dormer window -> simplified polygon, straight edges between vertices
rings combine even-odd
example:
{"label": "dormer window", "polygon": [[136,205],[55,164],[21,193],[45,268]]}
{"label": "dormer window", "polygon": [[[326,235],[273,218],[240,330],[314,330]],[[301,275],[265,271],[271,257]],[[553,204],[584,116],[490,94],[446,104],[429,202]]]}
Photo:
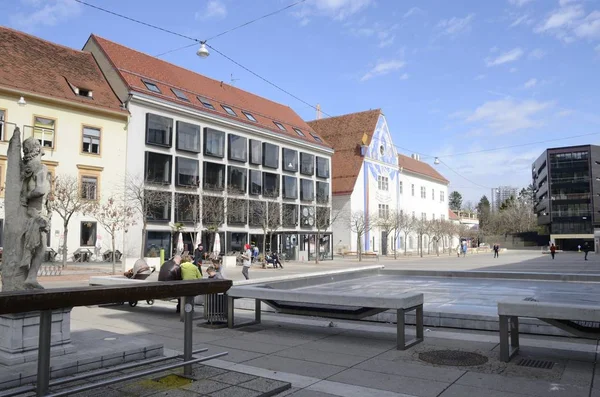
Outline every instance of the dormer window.
{"label": "dormer window", "polygon": [[157,85],[154,83],[147,81],[142,80],[144,84],[148,90],[157,93],[161,93],[161,92]]}
{"label": "dormer window", "polygon": [[88,98],[92,98],[92,90],[84,88],[78,87],[74,85],[67,81],[69,85],[73,91],[76,95]]}

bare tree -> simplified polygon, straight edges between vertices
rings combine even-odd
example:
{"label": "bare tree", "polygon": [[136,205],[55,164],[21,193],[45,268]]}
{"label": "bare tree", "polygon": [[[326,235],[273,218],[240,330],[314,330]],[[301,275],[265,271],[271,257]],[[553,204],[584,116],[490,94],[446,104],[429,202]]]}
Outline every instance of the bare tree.
{"label": "bare tree", "polygon": [[112,259],[112,273],[116,273],[116,251],[115,240],[117,233],[121,231],[126,232],[129,227],[135,224],[134,217],[135,210],[130,206],[127,201],[122,198],[115,196],[111,196],[104,204],[100,204],[95,206],[92,212],[95,219],[101,224],[111,237]]}
{"label": "bare tree", "polygon": [[195,239],[195,235],[200,232],[200,225],[202,218],[200,195],[189,193],[176,193],[174,202],[175,204],[175,218],[177,222],[174,224],[176,231],[189,234],[192,245],[191,251],[193,252],[193,243]]}
{"label": "bare tree", "polygon": [[170,192],[161,191],[152,189],[149,184],[146,183],[143,178],[139,176],[127,175],[125,187],[125,195],[128,205],[139,215],[142,225],[142,232],[140,257],[143,258],[145,254],[147,229],[148,221],[155,218],[164,219],[170,218],[170,214],[165,213],[170,212],[172,196]]}
{"label": "bare tree", "polygon": [[433,240],[435,243],[436,255],[438,256],[440,255],[439,246],[440,240],[442,243],[442,251],[445,247],[444,240],[444,236],[446,225],[446,221],[442,220],[433,220],[431,223],[431,233]]}
{"label": "bare tree", "polygon": [[[397,219],[395,210],[391,210],[387,211],[380,211],[379,215],[375,222],[376,226],[378,227],[381,232],[385,232],[386,236],[394,235],[392,234],[397,228]],[[395,250],[394,246],[394,255],[396,256]]]}
{"label": "bare tree", "polygon": [[203,227],[210,233],[207,249],[208,252],[212,252],[215,239],[215,234],[219,232],[220,229],[225,222],[226,208],[225,203],[225,199],[223,196],[209,195],[204,195],[201,202],[202,220]]}
{"label": "bare tree", "polygon": [[429,229],[429,225],[427,220],[423,219],[419,219],[414,222],[414,231],[416,232],[418,239],[418,250],[421,257],[423,257],[423,237],[428,233]]}
{"label": "bare tree", "polygon": [[407,255],[407,245],[409,234],[414,231],[417,222],[415,218],[401,212],[399,219],[399,229],[403,231],[404,237],[404,255]]}
{"label": "bare tree", "polygon": [[342,208],[334,207],[329,207],[317,206],[315,214],[315,222],[314,227],[317,233],[316,238],[316,245],[319,249],[319,250],[315,256],[315,263],[319,264],[320,243],[321,236],[330,228],[332,224],[346,216]]}
{"label": "bare tree", "polygon": [[350,230],[356,234],[357,242],[357,246],[358,260],[361,261],[362,259],[362,239],[364,235],[372,229],[373,223],[370,216],[362,211],[356,211],[351,214],[350,221]]}
{"label": "bare tree", "polygon": [[68,250],[67,246],[69,229],[68,227],[72,216],[78,213],[86,214],[93,210],[96,201],[88,199],[96,196],[95,187],[87,186],[80,186],[77,177],[70,175],[61,175],[54,178],[51,196],[52,208],[61,218],[63,222],[63,244],[61,248],[62,260],[63,269],[66,265],[68,256]]}
{"label": "bare tree", "polygon": [[455,236],[459,235],[459,224],[456,223],[451,221],[446,221],[445,220],[443,229],[444,231],[444,235],[448,240],[448,248],[449,246],[448,252],[450,256],[453,246],[452,248],[452,243],[454,239]]}

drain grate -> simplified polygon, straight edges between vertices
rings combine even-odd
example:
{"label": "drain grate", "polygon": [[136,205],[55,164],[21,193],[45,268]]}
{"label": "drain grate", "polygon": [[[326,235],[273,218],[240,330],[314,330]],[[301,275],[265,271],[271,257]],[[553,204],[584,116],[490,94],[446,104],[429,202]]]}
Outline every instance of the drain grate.
{"label": "drain grate", "polygon": [[532,302],[538,302],[538,300],[533,297],[528,297],[522,300]]}
{"label": "drain grate", "polygon": [[527,359],[522,359],[516,364],[519,366],[542,369],[552,369],[554,365],[554,362],[550,361],[541,360]]}

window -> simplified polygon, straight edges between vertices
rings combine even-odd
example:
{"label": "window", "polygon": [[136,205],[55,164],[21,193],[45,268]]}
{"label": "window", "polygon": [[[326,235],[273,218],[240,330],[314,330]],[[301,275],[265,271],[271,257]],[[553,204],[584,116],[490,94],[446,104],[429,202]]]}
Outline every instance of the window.
{"label": "window", "polygon": [[101,130],[98,128],[88,127],[84,126],[82,134],[82,151],[85,153],[96,154],[100,154],[100,140]]}
{"label": "window", "polygon": [[258,195],[262,194],[262,175],[260,171],[252,170],[250,170],[250,186],[249,193],[252,195]]}
{"label": "window", "polygon": [[316,182],[316,191],[317,189],[316,195],[317,203],[323,204],[328,203],[329,203],[329,183],[321,182]]}
{"label": "window", "polygon": [[224,206],[225,202],[223,197],[205,195],[202,198],[202,220],[205,227],[215,226],[219,226],[224,223],[225,219],[225,211]]}
{"label": "window", "polygon": [[97,192],[98,184],[98,178],[91,176],[81,176],[81,198],[88,200],[97,200],[98,198]]}
{"label": "window", "polygon": [[284,148],[283,149],[283,168],[285,171],[296,172],[298,171],[298,152],[295,150]]}
{"label": "window", "polygon": [[197,153],[201,152],[200,131],[200,127],[201,126],[181,121],[177,121],[176,126],[177,130],[176,135],[176,139],[177,141],[176,146],[178,150],[187,151]]}
{"label": "window", "polygon": [[415,185],[413,184],[411,184],[411,194],[414,198],[415,194]]}
{"label": "window", "polygon": [[262,164],[262,143],[259,141],[251,139],[249,142],[250,142],[250,163],[253,164],[258,165]]}
{"label": "window", "polygon": [[97,222],[82,221],[80,228],[80,246],[95,246],[96,242],[97,228]]}
{"label": "window", "polygon": [[149,113],[146,114],[146,144],[168,147],[171,147],[173,120],[169,118]]}
{"label": "window", "polygon": [[250,121],[257,122],[256,118],[251,114],[247,112],[242,111],[242,112],[246,117],[246,118],[250,120]]}
{"label": "window", "polygon": [[293,129],[297,134],[298,136],[305,137],[305,134],[299,129],[294,127]]}
{"label": "window", "polygon": [[200,195],[190,194],[183,194],[175,193],[175,222],[191,222],[195,223],[199,221],[200,199]]}
{"label": "window", "polygon": [[263,175],[263,196],[270,197],[279,197],[279,174],[269,173],[264,172]]}
{"label": "window", "polygon": [[4,122],[6,119],[6,112],[4,109],[0,109],[0,140],[7,140],[8,137],[5,136],[5,126]]}
{"label": "window", "polygon": [[144,84],[148,90],[157,93],[161,93],[161,92],[157,85],[154,83],[148,81],[142,80]]}
{"label": "window", "polygon": [[247,185],[247,170],[244,168],[236,167],[232,166],[228,166],[228,188],[232,190],[235,193],[245,193]]}
{"label": "window", "polygon": [[148,231],[146,235],[146,256],[153,256],[158,257],[161,249],[164,249],[165,252],[171,252],[172,236],[171,231]]}
{"label": "window", "polygon": [[184,187],[199,187],[199,164],[197,160],[190,159],[181,157],[176,157],[176,185]]}
{"label": "window", "polygon": [[316,157],[317,175],[317,177],[324,178],[329,178],[330,173],[329,172],[329,160],[325,158],[320,157]]}
{"label": "window", "polygon": [[202,104],[205,107],[212,110],[215,110],[215,107],[206,99],[199,96],[197,96],[197,98]]}
{"label": "window", "polygon": [[388,218],[389,214],[389,205],[385,204],[379,204],[378,207],[379,217],[383,219],[384,219]]}
{"label": "window", "polygon": [[440,202],[444,202],[445,200],[445,195],[443,191],[440,191]]}
{"label": "window", "polygon": [[221,105],[221,106],[228,114],[233,116],[237,116],[237,115],[234,110],[230,107],[225,105]]}
{"label": "window", "polygon": [[145,190],[144,195],[146,208],[146,220],[149,222],[159,222],[163,221],[167,222],[171,220],[172,193],[168,192],[152,190]]}
{"label": "window", "polygon": [[225,133],[221,131],[216,130],[209,128],[204,128],[204,155],[221,158],[225,157],[224,156],[225,138]]}
{"label": "window", "polygon": [[314,175],[314,156],[310,154],[305,153],[301,153],[300,156],[300,173],[306,175],[310,175],[310,176]]}
{"label": "window", "polygon": [[40,143],[44,147],[54,148],[55,144],[54,140],[55,136],[55,128],[56,120],[48,118],[36,116],[34,118],[34,136]]}
{"label": "window", "polygon": [[229,198],[227,201],[227,210],[228,224],[246,225],[248,216],[248,201],[243,199]]}
{"label": "window", "polygon": [[285,131],[286,131],[286,128],[280,123],[275,121],[273,122],[280,130]]}
{"label": "window", "polygon": [[378,190],[388,191],[389,189],[389,178],[387,177],[382,176],[378,176]]}
{"label": "window", "polygon": [[435,189],[432,189],[432,200],[435,200]]}
{"label": "window", "polygon": [[298,224],[298,206],[294,204],[283,204],[282,223],[284,227],[296,227]]}
{"label": "window", "polygon": [[175,95],[178,99],[183,100],[189,102],[189,100],[183,91],[180,90],[175,88],[171,88],[171,90]]}
{"label": "window", "polygon": [[321,138],[319,136],[312,134],[311,133],[312,138],[317,142],[321,143],[323,142]]}
{"label": "window", "polygon": [[263,166],[276,169],[278,168],[279,160],[279,146],[268,143],[263,143]]}
{"label": "window", "polygon": [[76,95],[89,98],[93,98],[93,91],[83,88],[73,87],[74,91]]}
{"label": "window", "polygon": [[403,182],[401,181],[398,182],[399,186],[399,194],[403,194]]}
{"label": "window", "polygon": [[204,162],[204,172],[203,185],[205,189],[216,190],[223,190],[225,185],[225,165],[209,162]]}
{"label": "window", "polygon": [[423,212],[421,214],[421,219],[424,221],[428,220],[427,219],[426,214],[427,213]]}
{"label": "window", "polygon": [[421,198],[424,199],[426,198],[426,188],[422,186],[420,188]]}
{"label": "window", "polygon": [[249,224],[252,226],[261,226],[266,215],[266,202],[253,200],[249,202]]}
{"label": "window", "polygon": [[171,184],[171,168],[172,156],[153,152],[146,152],[145,165],[145,180],[150,183],[167,184]]}
{"label": "window", "polygon": [[312,206],[301,206],[300,211],[301,220],[300,218],[301,227],[307,227],[309,228],[315,225],[315,208]]}
{"label": "window", "polygon": [[229,160],[238,161],[244,163],[247,161],[247,139],[243,137],[231,134],[228,134],[228,156]]}
{"label": "window", "polygon": [[288,176],[284,175],[283,177],[282,175],[283,181],[283,198],[286,199],[297,199],[298,197],[298,192],[297,179],[296,177]]}
{"label": "window", "polygon": [[313,201],[314,199],[314,183],[312,180],[306,179],[301,179],[301,200],[304,201]]}

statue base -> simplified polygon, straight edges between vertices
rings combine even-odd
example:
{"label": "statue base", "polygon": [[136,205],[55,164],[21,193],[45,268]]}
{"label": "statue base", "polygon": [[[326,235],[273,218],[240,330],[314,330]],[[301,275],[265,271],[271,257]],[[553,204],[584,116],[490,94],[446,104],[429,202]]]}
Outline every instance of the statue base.
{"label": "statue base", "polygon": [[[7,315],[0,315],[0,364],[8,366],[37,361],[39,340],[39,329],[40,317],[39,312],[24,313]],[[64,355],[75,351],[75,346],[72,345],[70,331],[70,318],[71,308],[63,309],[53,311],[52,318],[51,351],[51,357]]]}

